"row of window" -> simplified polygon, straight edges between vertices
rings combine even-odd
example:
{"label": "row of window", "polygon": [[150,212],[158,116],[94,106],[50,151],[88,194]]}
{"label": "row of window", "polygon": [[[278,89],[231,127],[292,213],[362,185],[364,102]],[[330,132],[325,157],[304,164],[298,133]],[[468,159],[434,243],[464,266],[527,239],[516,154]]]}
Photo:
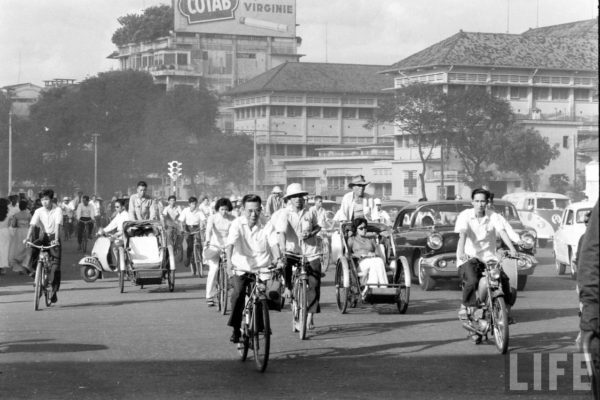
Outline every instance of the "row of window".
{"label": "row of window", "polygon": [[[317,107],[311,106],[307,107],[297,106],[270,106],[270,115],[281,117],[303,117],[305,114],[307,118],[314,118],[337,119],[341,109],[332,107]],[[258,106],[256,107],[249,107],[235,110],[235,115],[238,120],[260,117],[266,117],[267,113],[267,106]],[[373,109],[369,108],[342,108],[342,118],[347,119],[369,119],[373,117]],[[306,108],[306,114],[303,113]]]}
{"label": "row of window", "polygon": [[[562,101],[569,100],[570,92],[570,88],[540,87],[531,88],[534,100]],[[491,86],[491,94],[496,97],[505,99],[516,100],[527,100],[530,88],[521,86]],[[598,91],[589,89],[573,89],[574,101],[598,101]],[[448,85],[448,93],[451,94],[465,89],[466,85]],[[471,86],[474,88],[479,88],[484,91],[486,86]]]}

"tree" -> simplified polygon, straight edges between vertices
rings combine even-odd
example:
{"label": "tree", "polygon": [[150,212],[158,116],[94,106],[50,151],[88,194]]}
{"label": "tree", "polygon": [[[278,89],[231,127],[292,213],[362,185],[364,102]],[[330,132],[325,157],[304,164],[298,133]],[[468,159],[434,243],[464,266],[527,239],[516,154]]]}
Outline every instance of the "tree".
{"label": "tree", "polygon": [[516,172],[520,176],[523,181],[525,190],[535,191],[539,183],[538,171],[544,168],[554,159],[559,155],[558,145],[550,146],[548,139],[541,136],[538,132],[531,128],[526,129],[521,125],[513,125],[511,130],[499,137],[498,143],[495,147],[498,157],[495,162],[500,170]]}
{"label": "tree", "polygon": [[119,47],[130,43],[135,43],[153,40],[168,35],[170,31],[174,29],[174,15],[172,7],[168,5],[160,5],[147,8],[140,14],[128,14],[117,19],[121,26],[115,31],[112,37],[112,42]]}
{"label": "tree", "polygon": [[554,174],[550,175],[549,180],[550,185],[556,193],[565,194],[569,186],[570,181],[568,176],[563,173],[558,174]]}
{"label": "tree", "polygon": [[372,127],[375,123],[390,122],[398,126],[403,133],[410,136],[411,141],[418,149],[422,169],[419,175],[422,198],[426,198],[425,183],[425,174],[434,149],[439,145],[443,135],[446,117],[444,113],[446,97],[439,86],[416,83],[401,88],[396,91],[395,96],[384,99],[375,113],[374,119],[368,122],[367,127]]}
{"label": "tree", "polygon": [[499,139],[511,129],[514,123],[514,117],[508,102],[494,97],[487,93],[483,88],[471,87],[451,94],[448,98],[446,110],[449,134],[448,139],[449,143],[461,161],[466,174],[466,183],[471,187],[478,187],[487,183],[493,175],[492,165],[498,160],[500,148],[498,144]]}

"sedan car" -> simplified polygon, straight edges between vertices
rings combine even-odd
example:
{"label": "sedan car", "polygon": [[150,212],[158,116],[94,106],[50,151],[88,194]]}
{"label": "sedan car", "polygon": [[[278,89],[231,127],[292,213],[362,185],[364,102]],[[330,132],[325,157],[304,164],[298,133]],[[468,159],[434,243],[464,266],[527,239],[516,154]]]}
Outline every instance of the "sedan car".
{"label": "sedan car", "polygon": [[410,203],[400,210],[393,226],[393,238],[398,258],[404,258],[411,268],[412,276],[417,277],[421,288],[426,291],[434,289],[438,279],[456,279],[458,275],[458,267],[456,263],[456,252],[458,241],[458,234],[454,232],[454,228],[457,216],[461,212],[472,207],[471,203],[467,201],[425,201],[427,202]]}
{"label": "sedan car", "polygon": [[409,202],[405,200],[383,200],[381,208],[382,210],[387,212],[389,216],[391,221],[395,221],[395,219],[399,212],[402,208],[409,204]]}
{"label": "sedan car", "polygon": [[576,279],[576,268],[573,262],[577,252],[578,243],[580,238],[586,230],[585,219],[587,213],[591,212],[594,205],[592,202],[577,202],[566,207],[560,219],[560,223],[554,236],[553,247],[555,260],[556,270],[559,275],[565,274],[566,266],[569,266],[570,273],[572,278]]}

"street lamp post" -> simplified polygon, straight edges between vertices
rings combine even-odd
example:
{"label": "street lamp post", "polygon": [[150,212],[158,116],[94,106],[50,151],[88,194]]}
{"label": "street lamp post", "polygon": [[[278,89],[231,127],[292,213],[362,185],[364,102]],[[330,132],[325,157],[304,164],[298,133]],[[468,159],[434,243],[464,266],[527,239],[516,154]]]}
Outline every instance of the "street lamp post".
{"label": "street lamp post", "polygon": [[92,134],[94,145],[94,195],[98,195],[97,188],[97,149],[98,137],[101,135],[97,133],[93,133],[95,134]]}
{"label": "street lamp post", "polygon": [[256,129],[256,125],[257,123],[255,118],[254,120],[253,141],[253,193],[256,193],[257,173],[257,151],[256,134],[257,130]]}
{"label": "street lamp post", "polygon": [[11,195],[12,189],[12,110],[9,110],[8,131],[8,187],[7,196]]}

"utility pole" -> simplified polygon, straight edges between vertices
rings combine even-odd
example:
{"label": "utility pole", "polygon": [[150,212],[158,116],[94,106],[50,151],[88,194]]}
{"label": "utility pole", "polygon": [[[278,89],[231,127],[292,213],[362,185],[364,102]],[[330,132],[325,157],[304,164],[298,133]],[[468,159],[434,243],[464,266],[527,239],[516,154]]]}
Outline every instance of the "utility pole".
{"label": "utility pole", "polygon": [[256,193],[257,173],[257,150],[256,135],[257,129],[256,131],[257,123],[255,118],[254,120],[253,141],[253,193]]}
{"label": "utility pole", "polygon": [[9,114],[8,139],[8,187],[7,196],[11,195],[12,189],[12,110],[9,110]]}
{"label": "utility pole", "polygon": [[97,149],[98,137],[101,135],[97,133],[93,133],[92,135],[94,144],[94,191],[94,195],[98,196],[97,185]]}

